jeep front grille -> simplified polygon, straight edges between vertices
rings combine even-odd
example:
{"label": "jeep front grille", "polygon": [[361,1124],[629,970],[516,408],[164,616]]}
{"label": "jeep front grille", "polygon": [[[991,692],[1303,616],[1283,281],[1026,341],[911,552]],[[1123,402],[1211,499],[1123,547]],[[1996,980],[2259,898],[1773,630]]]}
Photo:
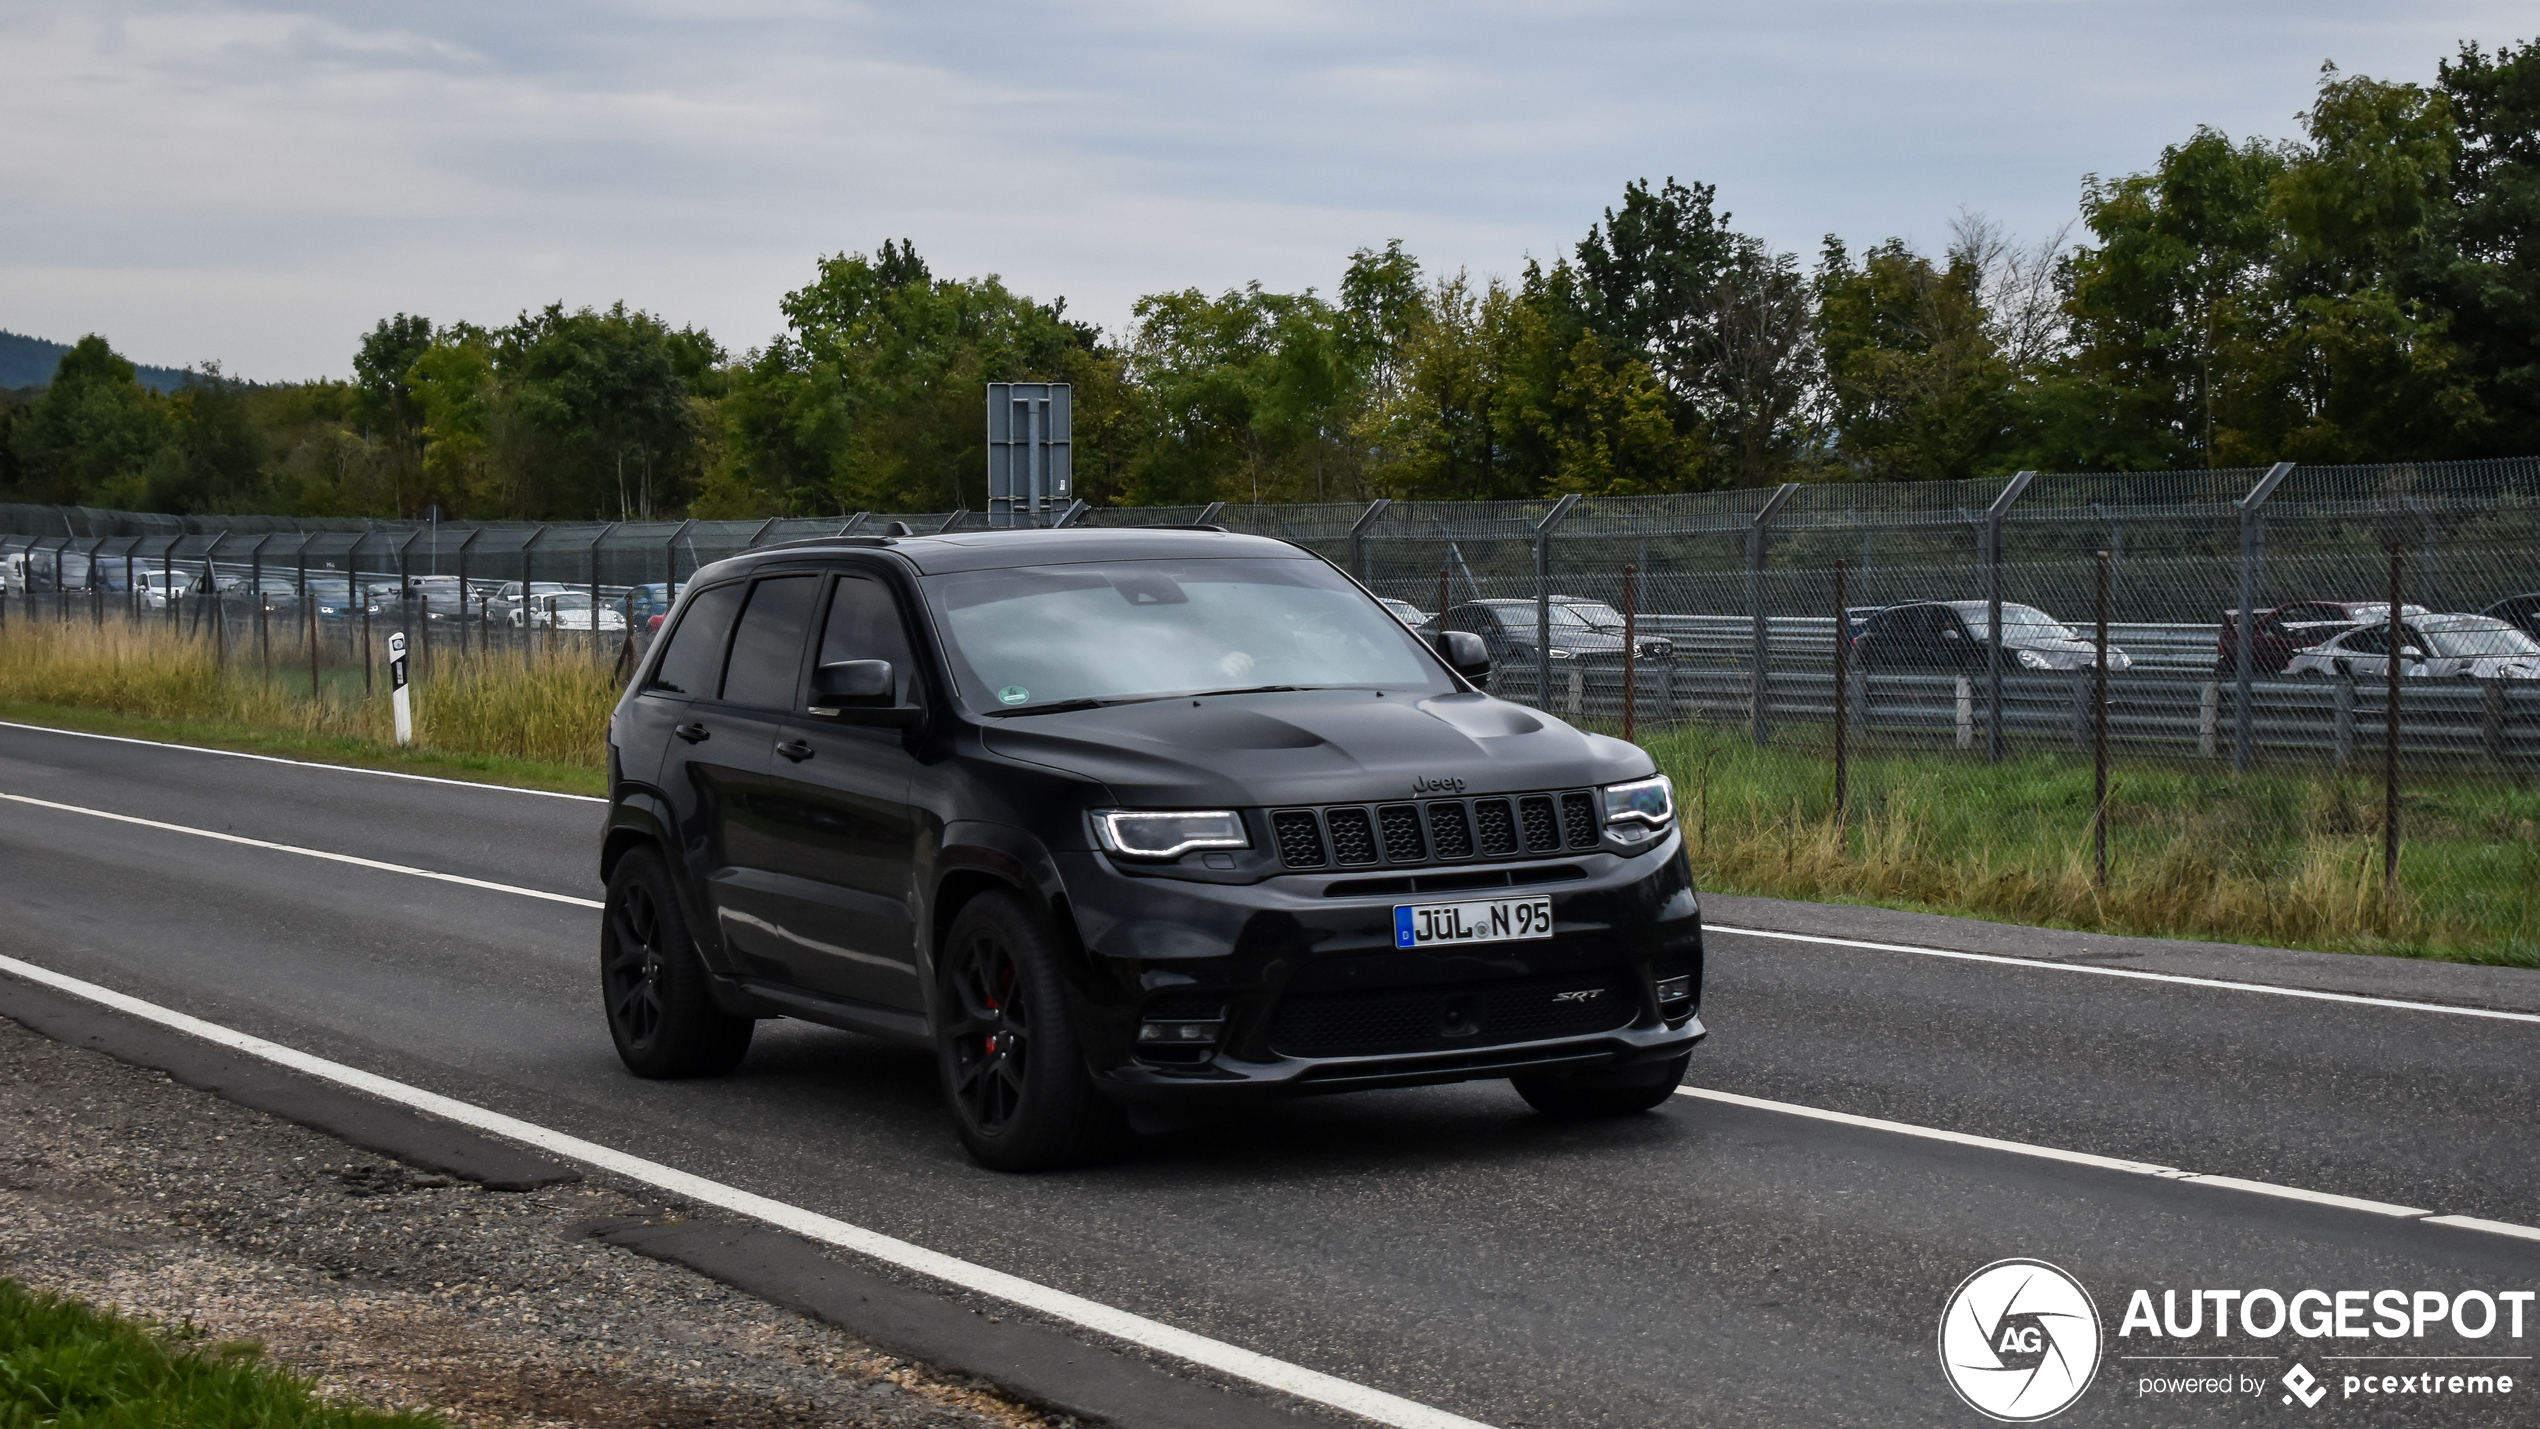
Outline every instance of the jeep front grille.
{"label": "jeep front grille", "polygon": [[1373,805],[1348,805],[1274,810],[1270,817],[1283,865],[1289,869],[1407,867],[1552,854],[1596,847],[1600,834],[1593,791],[1573,791]]}

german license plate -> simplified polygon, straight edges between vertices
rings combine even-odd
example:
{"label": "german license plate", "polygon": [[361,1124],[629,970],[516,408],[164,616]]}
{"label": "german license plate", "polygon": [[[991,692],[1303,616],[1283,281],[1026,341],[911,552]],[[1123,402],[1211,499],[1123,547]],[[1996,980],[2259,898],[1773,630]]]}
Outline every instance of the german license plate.
{"label": "german license plate", "polygon": [[1551,938],[1553,934],[1552,906],[1549,896],[1424,905],[1397,905],[1394,910],[1397,948],[1409,948]]}

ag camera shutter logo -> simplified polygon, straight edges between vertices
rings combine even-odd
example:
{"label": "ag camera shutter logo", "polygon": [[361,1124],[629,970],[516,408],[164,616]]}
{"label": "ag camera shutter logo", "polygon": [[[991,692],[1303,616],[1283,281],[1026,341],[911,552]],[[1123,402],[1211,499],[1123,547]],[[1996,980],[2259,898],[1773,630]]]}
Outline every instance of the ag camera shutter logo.
{"label": "ag camera shutter logo", "polygon": [[2101,1358],[2102,1326],[2093,1301],[2078,1281],[2055,1265],[2032,1259],[2006,1259],[1982,1267],[1960,1284],[1946,1305],[1939,1330],[1939,1354],[1945,1375],[1955,1392],[1972,1408],[1995,1420],[2017,1423],[2045,1420],[2071,1407],[2089,1387]]}

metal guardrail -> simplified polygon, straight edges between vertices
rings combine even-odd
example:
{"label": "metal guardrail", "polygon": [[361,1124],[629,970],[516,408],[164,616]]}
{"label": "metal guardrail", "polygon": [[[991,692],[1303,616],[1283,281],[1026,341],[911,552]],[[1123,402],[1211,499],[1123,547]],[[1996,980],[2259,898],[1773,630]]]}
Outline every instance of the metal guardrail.
{"label": "metal guardrail", "polygon": [[[2526,773],[2540,768],[2540,681],[2419,681],[2403,682],[2399,751],[2413,761],[2475,758],[2492,767]],[[2256,683],[2249,728],[2259,750],[2316,768],[2358,767],[2380,757],[2386,712],[2385,686],[2372,680],[2270,679]],[[2135,753],[2161,755],[2172,761],[2230,761],[2236,727],[2229,681],[2139,670],[2110,674],[2108,719],[2111,743]],[[1855,672],[1848,706],[1855,738],[1893,748],[1970,751],[1981,748],[1987,714],[1979,677]],[[2087,754],[2091,745],[2091,671],[2006,675],[2002,727],[2016,748]],[[1638,718],[1653,725],[1690,721],[1743,730],[1753,718],[1752,688],[1745,671],[1680,663],[1638,671],[1635,702]],[[1519,665],[1494,674],[1494,692],[1569,717],[1611,724],[1623,717],[1623,674],[1613,666],[1588,666],[1556,675],[1550,701],[1540,700],[1533,669]],[[1768,687],[1764,721],[1774,737],[1810,745],[1833,723],[1834,681],[1830,665],[1825,671],[1775,671]]]}

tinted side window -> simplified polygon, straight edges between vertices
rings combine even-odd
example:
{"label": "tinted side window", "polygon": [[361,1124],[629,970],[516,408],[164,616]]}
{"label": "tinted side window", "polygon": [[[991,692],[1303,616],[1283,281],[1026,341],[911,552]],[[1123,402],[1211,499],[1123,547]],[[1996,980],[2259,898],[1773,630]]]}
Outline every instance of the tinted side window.
{"label": "tinted side window", "polygon": [[2387,629],[2364,628],[2349,635],[2338,646],[2344,651],[2357,654],[2386,654],[2388,650]]}
{"label": "tinted side window", "polygon": [[710,698],[719,682],[726,639],[745,588],[734,583],[697,592],[671,632],[668,645],[647,688]]}
{"label": "tinted side window", "polygon": [[765,579],[755,583],[736,632],[722,687],[722,698],[728,702],[772,710],[791,708],[798,690],[801,661],[819,578],[806,574]]}
{"label": "tinted side window", "polygon": [[847,660],[878,659],[891,662],[901,703],[907,703],[916,672],[914,657],[906,638],[897,603],[889,589],[873,578],[843,575],[834,586],[817,662],[823,665]]}

